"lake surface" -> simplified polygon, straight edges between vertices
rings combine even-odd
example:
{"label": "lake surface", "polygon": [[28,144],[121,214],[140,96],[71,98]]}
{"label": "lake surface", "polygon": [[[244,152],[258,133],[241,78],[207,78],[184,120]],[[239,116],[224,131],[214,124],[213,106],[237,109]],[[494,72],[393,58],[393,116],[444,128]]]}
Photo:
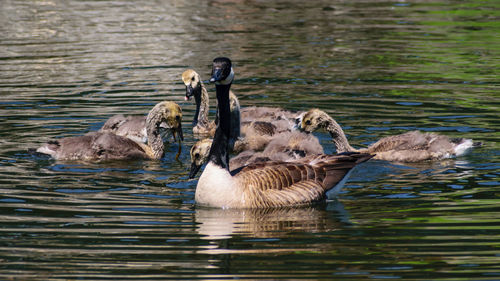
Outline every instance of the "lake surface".
{"label": "lake surface", "polygon": [[[0,3],[0,280],[57,280],[274,279],[330,280],[337,279],[500,280],[500,35],[500,2],[494,1],[241,1],[28,1],[5,0]],[[460,158],[407,165],[373,160],[357,167],[337,200],[305,208],[261,210],[220,210],[195,207],[194,195],[197,179],[188,181],[189,149],[195,140],[190,127],[195,108],[192,102],[183,100],[185,90],[179,76],[187,68],[193,68],[208,80],[212,58],[225,55],[233,60],[237,77],[232,87],[243,106],[260,105],[279,106],[292,110],[305,110],[315,106],[328,112],[343,126],[353,146],[364,147],[380,138],[416,129],[484,142],[483,146]],[[180,161],[175,161],[176,144],[172,144],[162,161],[136,161],[93,164],[54,161],[27,153],[52,138],[80,135],[97,130],[113,114],[144,114],[161,100],[174,100],[182,106],[185,141]],[[327,153],[335,152],[327,132],[316,132]],[[214,104],[214,86],[207,85],[210,93]]]}

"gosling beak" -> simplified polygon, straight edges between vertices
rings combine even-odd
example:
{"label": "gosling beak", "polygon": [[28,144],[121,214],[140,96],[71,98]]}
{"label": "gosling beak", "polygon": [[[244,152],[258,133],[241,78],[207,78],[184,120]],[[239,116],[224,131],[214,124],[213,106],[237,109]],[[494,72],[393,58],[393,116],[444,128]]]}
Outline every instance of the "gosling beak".
{"label": "gosling beak", "polygon": [[201,165],[198,165],[193,162],[191,165],[189,176],[189,180],[190,179],[194,178],[200,169],[201,167]]}
{"label": "gosling beak", "polygon": [[166,137],[171,133],[174,140],[175,141],[177,141],[176,137],[179,136],[180,140],[184,140],[183,136],[182,127],[181,123],[179,122],[177,127],[173,127],[168,124],[166,123],[168,122],[164,122],[160,123],[159,127],[162,128],[165,133],[161,135],[164,137]]}
{"label": "gosling beak", "polygon": [[294,128],[295,128],[301,132],[309,133],[305,130],[304,131],[304,127],[303,127],[301,122],[300,121],[296,119],[295,122],[295,124]]}
{"label": "gosling beak", "polygon": [[170,130],[172,134],[174,141],[177,141],[177,137],[179,137],[179,140],[182,141],[184,140],[183,135],[182,126],[180,122],[178,126],[179,127],[170,127]]}
{"label": "gosling beak", "polygon": [[186,88],[185,99],[186,101],[190,100],[194,93],[194,90],[192,86],[191,85],[187,85]]}
{"label": "gosling beak", "polygon": [[300,126],[298,126],[298,130],[301,132],[308,134],[311,134],[312,132],[308,130],[304,129],[304,127]]}

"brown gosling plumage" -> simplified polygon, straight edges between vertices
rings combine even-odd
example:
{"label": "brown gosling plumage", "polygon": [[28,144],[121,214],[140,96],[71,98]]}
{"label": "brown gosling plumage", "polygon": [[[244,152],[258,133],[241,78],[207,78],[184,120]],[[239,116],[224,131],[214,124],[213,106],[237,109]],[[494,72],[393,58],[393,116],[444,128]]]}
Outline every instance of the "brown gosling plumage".
{"label": "brown gosling plumage", "polygon": [[427,160],[437,160],[466,154],[472,147],[482,145],[479,143],[473,143],[472,139],[458,138],[453,139],[446,136],[433,133],[424,133],[417,131],[411,131],[403,134],[385,137],[366,148],[358,149],[353,148],[349,143],[345,134],[341,127],[335,120],[322,110],[316,109],[312,109],[303,115],[301,123],[301,129],[307,132],[312,132],[320,129],[324,129],[330,133],[338,153],[347,152],[376,153],[375,159],[400,162],[415,162]]}
{"label": "brown gosling plumage", "polygon": [[176,134],[183,140],[181,123],[182,119],[182,112],[180,107],[174,102],[166,101],[157,104],[150,111],[146,119],[147,136],[148,144],[144,144],[141,142],[136,142],[126,137],[117,135],[109,132],[92,132],[82,136],[64,138],[51,141],[37,149],[37,152],[49,155],[57,160],[76,160],[100,162],[110,160],[143,159],[159,159],[163,156],[165,147],[163,136],[163,131],[167,129],[171,131],[175,140]]}
{"label": "brown gosling plumage", "polygon": [[291,132],[283,132],[273,136],[272,140],[266,145],[264,150],[260,152],[252,150],[247,150],[242,152],[230,159],[230,170],[235,169],[242,166],[263,161],[292,161],[300,159],[307,156],[320,154],[324,153],[323,148],[316,137],[310,134],[306,134],[302,132],[293,131]]}
{"label": "brown gosling plumage", "polygon": [[111,117],[103,124],[99,131],[102,132],[108,132],[113,133],[117,135],[126,137],[139,143],[147,143],[146,120],[146,116],[126,116],[122,114],[118,114]]}
{"label": "brown gosling plumage", "polygon": [[328,193],[338,193],[350,170],[358,164],[370,159],[373,155],[355,153],[347,155],[319,155],[307,157],[295,162],[263,162],[246,166],[236,170],[229,171],[228,143],[230,128],[229,90],[234,77],[234,72],[231,66],[231,61],[227,58],[216,58],[213,63],[211,82],[216,82],[216,92],[219,108],[219,121],[209,155],[209,161],[200,178],[196,187],[195,198],[197,204],[214,207],[227,208],[256,208],[294,206],[308,204],[325,199]]}
{"label": "brown gosling plumage", "polygon": [[290,130],[296,127],[296,119],[300,117],[303,112],[294,112],[278,107],[273,107],[251,106],[249,107],[241,108],[240,113],[242,122],[256,120],[260,121],[264,121],[274,123],[277,121],[285,121],[281,122],[280,132],[286,129]]}

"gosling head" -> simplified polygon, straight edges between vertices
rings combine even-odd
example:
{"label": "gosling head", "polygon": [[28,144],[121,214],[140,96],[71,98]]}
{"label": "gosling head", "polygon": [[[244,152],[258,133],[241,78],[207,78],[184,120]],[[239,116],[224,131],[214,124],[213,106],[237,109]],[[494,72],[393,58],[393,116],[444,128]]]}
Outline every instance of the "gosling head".
{"label": "gosling head", "polygon": [[204,139],[195,143],[192,147],[190,151],[191,161],[191,167],[190,171],[189,178],[194,178],[199,170],[203,164],[207,162],[210,150],[212,143],[212,139]]}
{"label": "gosling head", "polygon": [[213,63],[211,77],[210,82],[215,82],[216,85],[227,85],[231,84],[234,79],[234,72],[232,66],[231,60],[229,58],[223,57],[218,57],[213,60]]}
{"label": "gosling head", "polygon": [[182,73],[182,78],[184,85],[185,83],[186,88],[185,101],[189,100],[195,95],[200,96],[201,94],[201,79],[199,74],[193,70],[192,69],[188,69]]}
{"label": "gosling head", "polygon": [[317,109],[310,109],[309,111],[304,114],[303,115],[301,119],[300,128],[303,132],[310,133],[314,131],[322,128],[326,128],[328,125],[328,116],[324,111]]}
{"label": "gosling head", "polygon": [[176,134],[180,140],[183,140],[182,125],[182,111],[179,105],[174,102],[165,101],[157,104],[150,112],[147,117],[146,124],[147,124],[148,136],[156,137],[165,135],[165,133],[172,133],[174,140],[176,140]]}

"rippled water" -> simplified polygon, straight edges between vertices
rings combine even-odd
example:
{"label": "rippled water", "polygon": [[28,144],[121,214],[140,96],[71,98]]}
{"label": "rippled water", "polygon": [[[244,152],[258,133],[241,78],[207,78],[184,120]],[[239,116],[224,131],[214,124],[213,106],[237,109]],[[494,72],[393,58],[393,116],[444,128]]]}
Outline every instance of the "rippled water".
{"label": "rippled water", "polygon": [[[0,280],[106,280],[215,279],[363,279],[500,280],[500,187],[499,99],[500,15],[497,1],[275,1],[25,1],[5,0],[0,6]],[[344,127],[353,145],[359,148],[385,136],[416,129],[482,141],[484,145],[467,156],[449,160],[406,165],[372,160],[355,170],[338,200],[307,208],[232,211],[196,208],[193,201],[196,182],[188,180],[189,148],[195,141],[190,129],[195,106],[183,100],[184,88],[179,75],[190,66],[208,78],[212,58],[223,55],[233,59],[237,75],[233,88],[243,106],[270,105],[296,110],[318,107],[330,113]],[[166,99],[178,102],[183,107],[185,143],[179,163],[174,160],[175,143],[162,161],[141,161],[94,164],[55,161],[30,155],[27,151],[52,138],[80,135],[98,129],[108,117],[116,113],[145,114],[155,103]],[[334,153],[328,134],[317,133],[327,152]]]}

